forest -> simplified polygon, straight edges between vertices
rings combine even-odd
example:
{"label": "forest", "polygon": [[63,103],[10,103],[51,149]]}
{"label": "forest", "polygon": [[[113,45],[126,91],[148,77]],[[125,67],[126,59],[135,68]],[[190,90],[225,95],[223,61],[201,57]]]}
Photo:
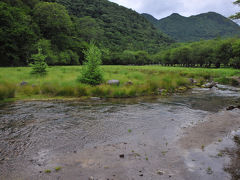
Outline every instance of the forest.
{"label": "forest", "polygon": [[134,11],[105,0],[101,1],[93,0],[89,1],[81,0],[74,1],[70,0],[41,1],[39,0],[4,0],[0,2],[0,21],[1,25],[0,34],[0,66],[26,66],[33,62],[32,55],[37,53],[38,48],[41,47],[43,53],[46,57],[46,63],[49,65],[78,65],[83,64],[85,58],[83,51],[88,49],[90,42],[93,40],[100,49],[102,53],[102,63],[105,65],[136,65],[159,64],[170,66],[199,67],[214,67],[218,68],[222,66],[229,67],[240,68],[240,41],[238,37],[230,38],[217,38],[210,40],[203,40],[195,42],[185,43],[178,43],[170,37],[162,32],[141,15]]}
{"label": "forest", "polygon": [[[106,56],[112,52],[120,52],[126,49],[133,50],[141,50],[153,52],[162,47],[174,41],[154,28],[144,17],[133,11],[109,2],[106,0],[100,1],[100,5],[96,4],[99,1],[73,1],[47,2],[36,0],[5,0],[0,2],[0,21],[1,25],[0,38],[0,53],[1,59],[0,66],[23,66],[28,65],[31,61],[31,55],[34,54],[39,46],[43,49],[43,53],[47,56],[47,64],[52,65],[73,65],[82,64],[83,58],[83,50],[88,48],[90,41],[95,41]],[[74,6],[73,2],[78,4]],[[82,7],[80,12],[79,9],[80,7]],[[64,4],[64,6],[58,3]]]}

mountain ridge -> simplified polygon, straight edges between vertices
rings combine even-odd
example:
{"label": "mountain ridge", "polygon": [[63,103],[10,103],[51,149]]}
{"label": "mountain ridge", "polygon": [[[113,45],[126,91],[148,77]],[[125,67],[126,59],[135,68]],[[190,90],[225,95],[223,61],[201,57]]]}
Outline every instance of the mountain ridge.
{"label": "mountain ridge", "polygon": [[177,13],[174,13],[166,17],[161,19],[157,19],[151,15],[144,13],[142,15],[157,28],[177,41],[181,42],[198,41],[204,39],[211,39],[219,37],[225,37],[240,36],[240,26],[234,22],[219,14],[215,12],[209,12],[187,17],[181,15]]}

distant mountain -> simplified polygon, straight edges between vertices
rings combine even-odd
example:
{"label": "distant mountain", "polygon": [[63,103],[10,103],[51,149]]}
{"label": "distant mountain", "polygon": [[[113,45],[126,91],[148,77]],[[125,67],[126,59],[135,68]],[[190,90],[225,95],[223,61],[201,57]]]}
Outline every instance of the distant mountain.
{"label": "distant mountain", "polygon": [[213,12],[209,12],[194,16],[186,17],[180,15],[175,13],[165,18],[158,20],[152,16],[148,14],[141,14],[157,28],[168,35],[176,40],[181,42],[196,41],[203,39],[210,39],[218,37],[225,37],[240,36],[240,26],[229,19],[217,13]]}

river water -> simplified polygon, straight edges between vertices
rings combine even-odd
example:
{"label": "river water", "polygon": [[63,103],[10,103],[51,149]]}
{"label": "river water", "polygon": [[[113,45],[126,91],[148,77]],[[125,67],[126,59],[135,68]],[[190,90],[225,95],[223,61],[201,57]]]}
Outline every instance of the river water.
{"label": "river water", "polygon": [[[61,100],[51,101],[19,101],[0,105],[0,179],[92,179],[106,180],[111,179],[118,180],[147,179],[180,179],[240,179],[240,159],[238,135],[240,135],[240,110],[226,111],[226,107],[233,105],[239,105],[240,99],[240,89],[228,86],[218,85],[218,88],[208,89],[194,89],[184,94],[171,96],[167,98],[159,97],[147,97],[128,99],[118,99],[78,101],[65,101]],[[55,167],[62,167],[58,172]],[[46,173],[45,170],[51,170],[51,173]]]}

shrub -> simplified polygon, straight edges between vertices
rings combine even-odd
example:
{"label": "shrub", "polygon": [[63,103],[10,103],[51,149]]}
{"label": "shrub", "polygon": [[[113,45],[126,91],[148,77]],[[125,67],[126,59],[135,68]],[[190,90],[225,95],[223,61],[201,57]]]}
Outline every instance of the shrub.
{"label": "shrub", "polygon": [[80,80],[81,83],[93,85],[98,85],[102,83],[103,81],[103,74],[100,68],[101,62],[101,52],[98,47],[97,47],[92,43],[91,42],[89,49],[86,51],[84,51],[85,56],[87,61],[85,62],[82,70],[82,74],[79,80]]}
{"label": "shrub", "polygon": [[46,57],[46,56],[42,54],[42,49],[40,48],[38,48],[38,54],[33,54],[32,57],[31,57],[34,62],[35,63],[31,64],[32,68],[32,72],[30,73],[35,74],[42,75],[46,74],[47,70],[46,72],[47,65],[45,61]]}

